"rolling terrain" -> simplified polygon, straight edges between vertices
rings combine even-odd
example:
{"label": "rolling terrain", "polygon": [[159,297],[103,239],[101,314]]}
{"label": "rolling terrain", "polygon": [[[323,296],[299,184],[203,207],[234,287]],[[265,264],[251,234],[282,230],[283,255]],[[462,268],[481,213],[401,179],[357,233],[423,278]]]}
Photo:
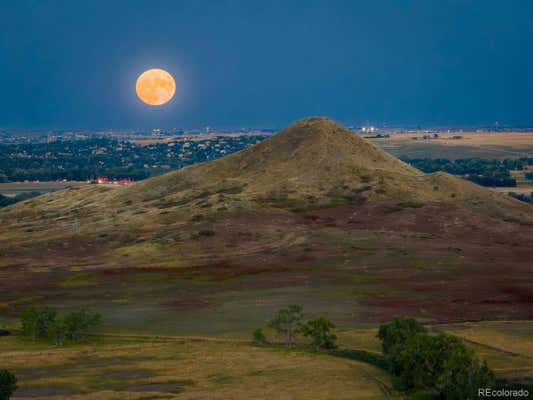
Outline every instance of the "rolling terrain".
{"label": "rolling terrain", "polygon": [[299,303],[316,314],[326,313],[343,327],[382,321],[398,314],[409,314],[430,321],[533,318],[531,304],[533,297],[533,277],[531,270],[533,231],[533,206],[444,173],[426,174],[406,164],[327,118],[309,118],[298,122],[270,138],[238,153],[207,163],[199,164],[140,182],[130,187],[90,185],[54,192],[0,210],[0,311],[6,316],[14,315],[22,305],[45,303],[63,306],[88,304],[102,312],[108,324],[116,329],[186,334],[230,332],[247,329],[268,319],[273,311],[289,303]]}

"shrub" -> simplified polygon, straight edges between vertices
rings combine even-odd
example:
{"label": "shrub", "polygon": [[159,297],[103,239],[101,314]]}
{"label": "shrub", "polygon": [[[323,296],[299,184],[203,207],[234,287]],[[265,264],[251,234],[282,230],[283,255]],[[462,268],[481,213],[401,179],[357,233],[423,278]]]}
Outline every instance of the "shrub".
{"label": "shrub", "polygon": [[312,339],[311,345],[317,350],[322,349],[332,349],[336,348],[336,342],[337,336],[331,332],[336,326],[329,320],[325,318],[321,317],[316,319],[308,321],[303,325],[302,324],[301,330],[304,336]]}
{"label": "shrub", "polygon": [[0,400],[9,400],[11,396],[17,389],[17,379],[10,371],[6,370],[0,370]]}
{"label": "shrub", "polygon": [[259,345],[264,345],[268,343],[267,339],[262,329],[261,328],[257,328],[259,329],[254,330],[253,335],[253,340],[254,344]]}
{"label": "shrub", "polygon": [[279,334],[285,336],[285,343],[287,347],[292,347],[296,335],[300,332],[301,324],[303,317],[303,311],[301,306],[297,305],[289,305],[288,307],[278,311],[278,315],[270,322],[270,326]]}
{"label": "shrub", "polygon": [[416,319],[407,317],[396,317],[388,324],[381,325],[377,336],[382,342],[382,351],[389,364],[389,368],[393,373],[397,374],[401,373],[401,366],[398,359],[400,353],[405,347],[407,340],[409,339],[418,333],[425,333],[426,330]]}

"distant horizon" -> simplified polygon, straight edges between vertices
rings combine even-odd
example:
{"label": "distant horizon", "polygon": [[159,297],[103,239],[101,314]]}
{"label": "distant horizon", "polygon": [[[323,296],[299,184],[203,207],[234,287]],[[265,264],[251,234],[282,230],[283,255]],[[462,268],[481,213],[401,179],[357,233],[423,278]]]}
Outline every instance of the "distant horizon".
{"label": "distant horizon", "polygon": [[[162,127],[158,126],[150,127],[134,127],[130,128],[122,127],[95,127],[97,128],[83,127],[70,128],[68,127],[49,127],[45,128],[33,127],[4,127],[0,126],[0,133],[44,133],[48,132],[61,133],[71,132],[76,133],[120,132],[130,133],[133,132],[141,132],[145,133],[156,130],[161,130],[163,133],[173,131],[183,131],[187,132],[196,131],[205,131],[207,127],[210,131],[202,133],[210,133],[220,131],[234,131],[236,132],[245,130],[258,131],[279,131],[289,126],[299,120],[295,120],[283,126],[249,126],[236,124],[234,125],[220,126],[212,124],[193,126],[188,126]],[[454,125],[404,124],[356,123],[348,123],[337,120],[341,125],[352,128],[374,127],[385,130],[397,129],[430,130],[461,130],[478,129],[490,131],[507,130],[512,130],[514,129],[528,131],[533,130],[533,124],[529,125],[511,125],[501,124],[497,125],[493,124],[465,125],[458,124]]]}

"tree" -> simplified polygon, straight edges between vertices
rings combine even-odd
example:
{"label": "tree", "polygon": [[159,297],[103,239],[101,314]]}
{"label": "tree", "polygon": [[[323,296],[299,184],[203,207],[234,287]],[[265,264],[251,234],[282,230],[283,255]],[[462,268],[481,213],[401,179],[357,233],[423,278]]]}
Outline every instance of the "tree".
{"label": "tree", "polygon": [[331,349],[336,348],[336,342],[337,336],[331,332],[331,331],[337,327],[329,320],[325,318],[321,317],[316,319],[308,321],[301,327],[301,331],[305,337],[310,337],[312,340],[311,344],[316,350],[323,349]]}
{"label": "tree", "polygon": [[49,328],[48,333],[49,338],[53,341],[55,345],[59,346],[63,346],[65,342],[66,336],[65,332],[66,332],[64,323],[62,319],[60,319],[55,321],[51,324]]}
{"label": "tree", "polygon": [[50,338],[54,341],[56,345],[62,346],[66,340],[77,342],[85,338],[94,328],[100,324],[101,320],[101,316],[98,314],[83,309],[81,310],[73,311],[68,313],[62,318],[58,319],[50,326],[49,331]]}
{"label": "tree", "polygon": [[285,343],[288,348],[292,347],[296,335],[300,332],[301,322],[303,318],[303,311],[301,306],[297,305],[289,305],[288,307],[278,311],[278,316],[270,322],[270,326],[279,334],[285,336]]}
{"label": "tree", "polygon": [[397,359],[401,366],[401,372],[399,376],[399,385],[402,390],[433,390],[439,397],[449,400],[477,399],[477,390],[481,387],[490,387],[494,382],[494,376],[486,364],[479,361],[472,350],[466,347],[458,337],[443,333],[436,336],[431,336],[424,333],[418,333],[407,340]]}
{"label": "tree", "polygon": [[49,307],[28,307],[21,312],[21,328],[24,335],[31,336],[34,340],[38,338],[45,338],[49,336],[49,327],[54,324],[57,316],[57,311]]}
{"label": "tree", "polygon": [[18,388],[17,383],[17,379],[10,371],[6,370],[0,370],[0,400],[9,400],[11,396]]}
{"label": "tree", "polygon": [[58,317],[56,309],[46,307],[30,307],[22,311],[21,316],[21,320],[22,330],[25,335],[30,336],[34,339],[39,338],[48,338],[54,341],[55,345],[63,345],[66,340],[76,342],[86,337],[101,321],[101,315],[83,309],[69,312],[62,317]]}
{"label": "tree", "polygon": [[261,328],[257,328],[259,329],[254,330],[253,335],[253,340],[254,344],[259,345],[263,345],[268,343],[267,339],[262,329]]}
{"label": "tree", "polygon": [[73,341],[78,341],[86,337],[94,328],[100,324],[101,320],[101,315],[82,309],[83,310],[73,311],[65,315],[63,319],[65,338]]}
{"label": "tree", "polygon": [[397,374],[401,373],[401,366],[398,359],[400,353],[405,347],[407,340],[409,339],[418,333],[425,333],[426,330],[416,319],[408,317],[395,317],[392,322],[380,326],[379,331],[377,335],[382,342],[382,351],[388,362],[390,370],[394,373]]}

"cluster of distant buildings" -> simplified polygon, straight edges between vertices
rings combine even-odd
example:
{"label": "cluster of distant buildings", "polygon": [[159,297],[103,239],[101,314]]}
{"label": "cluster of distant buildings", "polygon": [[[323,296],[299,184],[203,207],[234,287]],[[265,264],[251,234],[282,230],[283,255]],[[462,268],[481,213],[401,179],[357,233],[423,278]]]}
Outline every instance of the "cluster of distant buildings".
{"label": "cluster of distant buildings", "polygon": [[115,179],[113,179],[103,176],[90,181],[89,183],[94,184],[105,184],[124,185],[128,185],[135,184],[133,180],[129,178]]}

